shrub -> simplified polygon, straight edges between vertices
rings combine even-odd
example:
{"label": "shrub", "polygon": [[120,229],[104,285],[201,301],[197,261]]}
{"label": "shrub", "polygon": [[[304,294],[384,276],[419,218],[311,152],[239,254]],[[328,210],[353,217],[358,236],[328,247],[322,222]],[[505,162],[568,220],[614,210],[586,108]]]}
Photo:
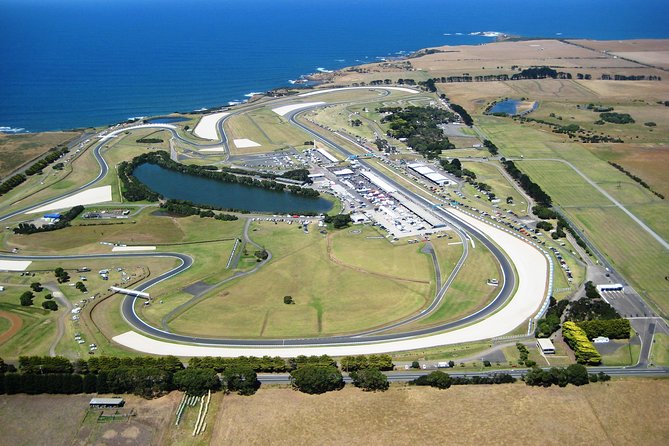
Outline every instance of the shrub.
{"label": "shrub", "polygon": [[387,377],[380,370],[372,368],[367,368],[351,372],[350,377],[352,378],[354,386],[361,388],[366,391],[384,391],[388,389],[389,385]]}
{"label": "shrub", "polygon": [[310,394],[321,394],[329,391],[338,390],[344,387],[344,383],[342,374],[337,368],[332,366],[310,365],[304,365],[299,367],[291,372],[291,380],[293,388],[302,392]]}
{"label": "shrub", "polygon": [[574,352],[578,363],[596,365],[601,363],[601,356],[590,341],[587,336],[584,330],[579,327],[573,321],[568,321],[563,324],[563,336],[565,341]]}

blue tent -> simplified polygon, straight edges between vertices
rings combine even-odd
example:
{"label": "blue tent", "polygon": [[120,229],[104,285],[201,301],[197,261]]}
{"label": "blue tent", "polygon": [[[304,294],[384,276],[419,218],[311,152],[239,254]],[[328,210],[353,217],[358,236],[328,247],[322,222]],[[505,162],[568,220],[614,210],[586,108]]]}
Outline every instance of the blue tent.
{"label": "blue tent", "polygon": [[58,219],[62,218],[62,215],[58,213],[49,213],[51,214],[46,214],[45,213],[44,218],[53,219]]}

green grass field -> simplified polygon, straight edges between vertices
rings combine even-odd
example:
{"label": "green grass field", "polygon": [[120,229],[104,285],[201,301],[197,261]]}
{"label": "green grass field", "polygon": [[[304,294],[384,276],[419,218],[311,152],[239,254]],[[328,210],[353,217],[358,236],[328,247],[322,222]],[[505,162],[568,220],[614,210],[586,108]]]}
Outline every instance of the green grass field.
{"label": "green grass field", "polygon": [[35,299],[39,306],[25,307],[19,306],[18,295],[5,292],[0,298],[0,310],[10,312],[17,315],[22,319],[23,323],[21,330],[5,342],[0,345],[0,357],[7,359],[15,359],[22,355],[42,355],[47,354],[50,345],[56,333],[56,319],[58,316],[58,312],[52,312],[41,308],[40,304],[43,299]]}
{"label": "green grass field", "polygon": [[[272,252],[274,259],[254,275],[225,285],[210,297],[193,306],[170,322],[170,326],[175,332],[238,337],[273,337],[318,336],[355,331],[378,326],[419,311],[429,301],[432,284],[384,277],[344,265],[335,264],[327,257],[327,237],[312,230],[308,235],[292,225],[253,224],[252,238]],[[282,298],[287,295],[294,297],[295,305],[285,305]],[[344,258],[348,258],[345,249],[339,251]],[[416,253],[414,257],[420,258],[424,255]],[[412,261],[398,258],[402,262]],[[396,249],[389,245],[388,250]]]}
{"label": "green grass field", "polygon": [[499,291],[500,288],[487,285],[487,279],[496,278],[502,283],[501,273],[495,259],[490,252],[480,244],[476,244],[475,248],[469,247],[469,254],[465,263],[447,292],[441,305],[429,316],[414,323],[403,327],[403,330],[417,326],[427,326],[434,325],[459,318],[475,312],[489,303]]}
{"label": "green grass field", "polygon": [[391,243],[383,233],[370,226],[357,225],[346,230],[337,232],[333,235],[332,250],[334,257],[344,263],[367,271],[410,279],[428,281],[432,279],[433,273],[432,263],[429,257],[419,252],[423,244],[410,245],[403,241]]}
{"label": "green grass field", "polygon": [[612,340],[610,342],[620,345],[613,353],[602,355],[602,365],[607,366],[624,366],[636,364],[639,358],[640,350],[640,344],[632,344],[626,340]]}
{"label": "green grass field", "polygon": [[532,158],[562,158],[572,163],[589,177],[617,199],[631,208],[640,210],[638,217],[644,219],[647,224],[665,234],[667,225],[664,218],[666,204],[642,188],[597,156],[597,150],[589,150],[582,144],[565,141],[557,135],[502,119],[487,116],[479,118],[484,131],[500,147],[502,155],[517,157],[524,156],[525,160],[516,162],[518,166],[543,188],[585,234],[644,297],[649,298],[664,315],[669,314],[669,283],[664,278],[669,267],[669,257],[660,245],[608,199],[592,187],[568,165],[555,161],[527,161]]}
{"label": "green grass field", "polygon": [[[483,182],[491,186],[493,191],[500,200],[499,206],[505,209],[509,209],[521,216],[527,215],[527,203],[524,197],[518,191],[501,173],[496,164],[473,162],[463,162],[463,167],[472,171],[477,175],[477,181]],[[512,206],[506,203],[506,197],[512,197],[513,201]]]}
{"label": "green grass field", "polygon": [[651,352],[651,363],[658,365],[669,365],[669,335],[662,333],[655,333],[654,340]]}
{"label": "green grass field", "polygon": [[[268,108],[261,108],[234,115],[225,122],[225,129],[229,139],[232,154],[244,154],[270,152],[286,146],[302,146],[304,142],[310,140],[309,136],[294,126],[290,125],[288,121]],[[249,139],[261,145],[261,147],[245,148],[236,148],[233,139]]]}

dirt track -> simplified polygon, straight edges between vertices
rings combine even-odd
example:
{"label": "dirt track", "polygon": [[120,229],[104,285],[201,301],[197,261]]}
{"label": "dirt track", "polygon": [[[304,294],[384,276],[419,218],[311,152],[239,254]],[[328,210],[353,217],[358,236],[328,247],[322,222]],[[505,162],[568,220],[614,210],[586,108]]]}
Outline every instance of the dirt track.
{"label": "dirt track", "polygon": [[10,321],[10,328],[4,332],[0,334],[0,344],[4,343],[17,333],[21,328],[23,324],[22,319],[18,316],[12,313],[4,311],[0,311],[0,318],[6,319]]}

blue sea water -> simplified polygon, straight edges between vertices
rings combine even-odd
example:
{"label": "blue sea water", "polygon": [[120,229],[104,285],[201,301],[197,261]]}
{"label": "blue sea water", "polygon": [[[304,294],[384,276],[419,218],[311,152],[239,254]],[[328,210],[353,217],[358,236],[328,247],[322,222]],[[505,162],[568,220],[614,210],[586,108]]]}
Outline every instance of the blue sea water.
{"label": "blue sea water", "polygon": [[630,1],[626,0],[505,0],[454,1],[450,0],[109,0],[0,0],[0,129],[15,128],[38,131],[115,123],[136,116],[145,116],[217,106],[244,99],[244,94],[289,85],[289,80],[320,69],[334,69],[406,53],[420,48],[448,44],[479,44],[492,39],[468,34],[473,32],[494,31],[527,36],[561,36],[612,39],[669,37],[666,19],[669,15],[669,3],[665,0]]}

